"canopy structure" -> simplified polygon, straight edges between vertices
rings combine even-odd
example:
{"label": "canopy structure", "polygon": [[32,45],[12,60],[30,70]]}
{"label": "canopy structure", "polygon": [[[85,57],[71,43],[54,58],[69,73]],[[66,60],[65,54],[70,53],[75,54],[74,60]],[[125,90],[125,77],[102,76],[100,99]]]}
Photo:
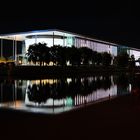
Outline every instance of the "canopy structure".
{"label": "canopy structure", "polygon": [[84,36],[79,34],[73,33],[66,31],[55,29],[49,29],[47,30],[39,30],[35,31],[21,32],[17,33],[3,34],[0,35],[0,38],[5,39],[12,40],[23,41],[27,39],[27,38],[31,36],[36,37],[42,35],[48,35],[52,36],[50,35],[55,35],[63,37],[65,36],[65,37],[69,36],[73,37],[77,37],[90,40],[102,43],[113,45],[117,45],[117,44],[109,42],[96,39],[89,37]]}

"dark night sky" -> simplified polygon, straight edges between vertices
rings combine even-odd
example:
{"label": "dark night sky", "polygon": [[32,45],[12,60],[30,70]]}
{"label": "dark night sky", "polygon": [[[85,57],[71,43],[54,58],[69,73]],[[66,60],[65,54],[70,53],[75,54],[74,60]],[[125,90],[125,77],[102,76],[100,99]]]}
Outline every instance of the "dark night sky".
{"label": "dark night sky", "polygon": [[[31,8],[29,7],[22,7],[16,7],[16,10],[12,14],[8,13],[0,16],[1,20],[0,25],[0,33],[23,31],[54,28],[65,30],[78,33],[83,34],[100,39],[134,47],[140,48],[139,44],[140,18],[139,12],[137,7],[134,3],[130,1],[122,2],[115,1],[109,2],[98,2],[94,0],[94,4],[89,2],[83,2],[81,1],[78,5],[77,3],[69,4],[71,2],[67,2],[60,6],[56,4],[55,6],[50,4],[51,5],[42,6],[38,5]],[[36,9],[41,6],[41,9]],[[17,15],[18,12],[21,15]]]}

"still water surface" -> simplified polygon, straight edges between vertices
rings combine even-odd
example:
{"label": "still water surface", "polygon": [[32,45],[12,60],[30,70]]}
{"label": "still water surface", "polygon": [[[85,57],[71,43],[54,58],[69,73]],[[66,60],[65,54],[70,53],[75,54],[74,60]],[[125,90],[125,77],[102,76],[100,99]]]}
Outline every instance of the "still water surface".
{"label": "still water surface", "polygon": [[74,77],[70,78],[56,79],[48,79],[26,80],[3,79],[1,79],[0,84],[0,107],[3,108],[9,108],[13,109],[26,111],[39,113],[43,113],[54,114],[72,110],[75,109],[99,102],[101,102],[105,100],[110,100],[119,96],[125,95],[128,94],[132,94],[132,91],[136,91],[138,87],[136,83],[138,83],[134,76],[133,78],[128,75],[124,75],[99,76],[89,77],[74,78]]}

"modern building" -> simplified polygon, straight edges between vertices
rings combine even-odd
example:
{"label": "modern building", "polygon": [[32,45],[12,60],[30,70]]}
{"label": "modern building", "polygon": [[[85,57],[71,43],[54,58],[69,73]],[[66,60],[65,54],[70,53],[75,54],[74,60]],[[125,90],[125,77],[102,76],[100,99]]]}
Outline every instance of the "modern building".
{"label": "modern building", "polygon": [[[115,57],[118,54],[123,51],[127,52],[130,56],[133,55],[134,55],[136,60],[140,57],[140,50],[138,49],[132,48],[109,42],[103,41],[96,39],[88,37],[74,33],[69,32],[61,30],[54,29],[50,29],[48,30],[42,30],[26,32],[17,33],[5,34],[0,35],[0,55],[1,57],[5,57],[5,56],[11,49],[11,54],[8,56],[16,62],[16,64],[19,64],[19,59],[17,58],[21,57],[23,58],[22,63],[23,64],[27,64],[26,58],[25,55],[30,45],[36,43],[46,43],[48,47],[50,47],[56,45],[71,47],[74,46],[78,48],[81,47],[87,47],[95,51],[100,52],[107,52],[111,54],[111,55]],[[9,47],[10,50],[8,50],[7,52],[6,47]],[[9,40],[9,44],[7,43]]]}

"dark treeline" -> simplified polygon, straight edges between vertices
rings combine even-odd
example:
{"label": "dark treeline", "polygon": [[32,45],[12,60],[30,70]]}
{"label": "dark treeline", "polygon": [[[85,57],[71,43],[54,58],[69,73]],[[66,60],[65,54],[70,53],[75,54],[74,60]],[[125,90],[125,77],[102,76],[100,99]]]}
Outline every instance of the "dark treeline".
{"label": "dark treeline", "polygon": [[41,65],[45,65],[43,64],[49,65],[51,61],[52,65],[63,66],[69,65],[76,66],[85,65],[89,65],[100,66],[98,65],[106,66],[115,65],[121,67],[125,67],[129,66],[131,67],[135,67],[135,59],[133,54],[130,58],[129,55],[127,53],[123,52],[119,54],[115,57],[110,54],[111,53],[104,52],[100,53],[92,50],[92,49],[86,47],[76,48],[75,46],[69,47],[63,47],[59,45],[51,46],[53,47],[48,47],[46,43],[37,43],[39,44],[34,44],[30,45],[27,53],[26,54],[26,55],[30,64],[31,62],[35,64],[39,63]]}
{"label": "dark treeline", "polygon": [[50,47],[47,47],[47,44],[43,43],[44,44],[40,43],[36,44],[30,45],[28,51],[26,55],[27,55],[28,59],[29,62],[33,62],[35,65],[38,61],[40,64],[40,65],[44,65],[44,63],[49,64],[51,61],[53,64],[54,65],[60,66],[73,65],[71,66],[78,65],[76,66],[85,65],[91,65],[89,64],[96,65],[102,65],[109,66],[111,63],[112,57],[109,53],[105,52],[103,53],[99,53],[90,49],[86,47],[77,48],[73,46],[71,47],[63,47],[58,45]]}

